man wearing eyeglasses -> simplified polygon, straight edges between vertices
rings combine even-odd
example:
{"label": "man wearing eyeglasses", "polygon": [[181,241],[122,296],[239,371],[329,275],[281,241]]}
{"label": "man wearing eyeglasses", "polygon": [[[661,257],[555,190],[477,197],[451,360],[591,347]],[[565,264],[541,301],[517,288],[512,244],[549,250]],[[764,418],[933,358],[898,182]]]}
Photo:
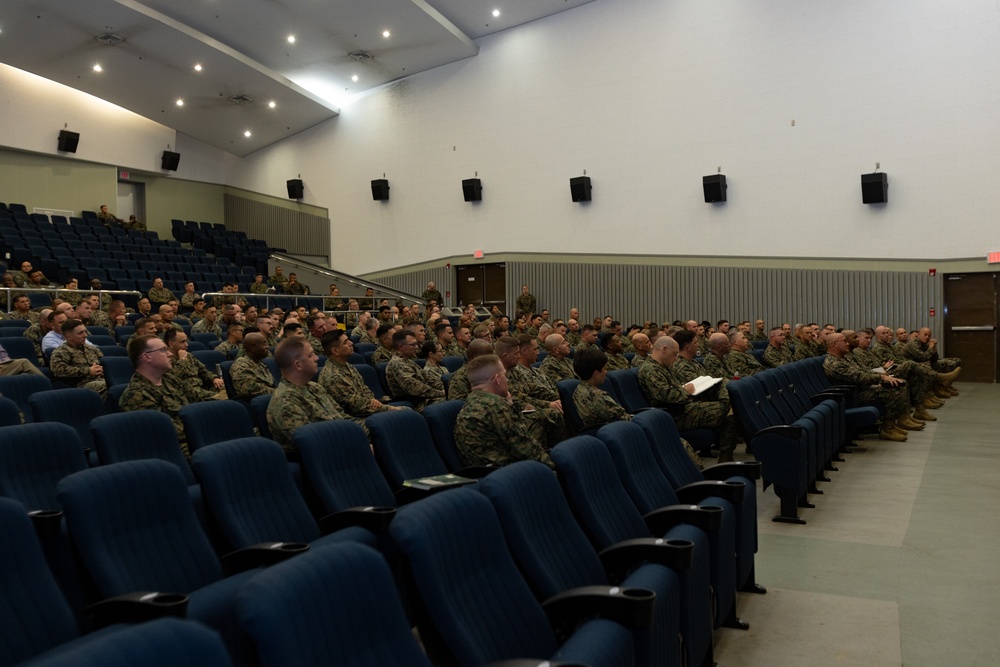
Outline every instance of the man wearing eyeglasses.
{"label": "man wearing eyeglasses", "polygon": [[185,457],[190,456],[186,440],[186,436],[179,414],[181,408],[186,405],[204,400],[206,396],[194,393],[194,387],[178,381],[168,374],[172,364],[172,357],[167,343],[155,335],[140,335],[130,338],[127,348],[129,358],[135,368],[135,372],[119,403],[121,411],[146,410],[158,410],[168,415],[172,420],[180,445]]}
{"label": "man wearing eyeglasses", "polygon": [[392,340],[395,351],[386,368],[386,376],[390,391],[394,399],[411,401],[417,410],[422,410],[426,405],[445,400],[446,393],[441,378],[426,373],[414,360],[417,350],[417,338],[411,330],[405,329],[394,333]]}

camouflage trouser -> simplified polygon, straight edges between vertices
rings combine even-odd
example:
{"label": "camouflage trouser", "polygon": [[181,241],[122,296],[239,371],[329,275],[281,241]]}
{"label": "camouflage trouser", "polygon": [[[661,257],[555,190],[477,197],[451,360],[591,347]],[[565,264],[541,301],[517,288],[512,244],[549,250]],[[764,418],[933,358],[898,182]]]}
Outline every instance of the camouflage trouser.
{"label": "camouflage trouser", "polygon": [[553,447],[564,438],[564,422],[562,414],[551,408],[543,408],[524,415],[528,424],[528,432],[532,439],[546,449]]}
{"label": "camouflage trouser", "polygon": [[957,358],[942,358],[934,362],[933,366],[936,371],[944,373],[953,371],[961,365],[961,359]]}
{"label": "camouflage trouser", "polygon": [[107,386],[106,382],[102,377],[79,384],[77,388],[83,388],[98,392],[102,399],[106,398],[107,390]]}
{"label": "camouflage trouser", "polygon": [[906,380],[910,405],[919,406],[927,396],[936,381],[937,373],[927,366],[922,365],[910,360],[904,360],[896,363],[889,374]]}
{"label": "camouflage trouser", "polygon": [[885,412],[885,419],[894,421],[905,416],[909,413],[909,392],[906,386],[891,387],[878,385],[861,387],[857,393],[857,400],[861,403],[878,403],[884,406]]}
{"label": "camouflage trouser", "polygon": [[728,399],[717,401],[696,401],[685,404],[683,415],[674,415],[678,430],[685,431],[702,428],[715,429],[719,431],[719,450],[725,452],[735,451],[737,436],[735,421],[729,414],[729,403]]}

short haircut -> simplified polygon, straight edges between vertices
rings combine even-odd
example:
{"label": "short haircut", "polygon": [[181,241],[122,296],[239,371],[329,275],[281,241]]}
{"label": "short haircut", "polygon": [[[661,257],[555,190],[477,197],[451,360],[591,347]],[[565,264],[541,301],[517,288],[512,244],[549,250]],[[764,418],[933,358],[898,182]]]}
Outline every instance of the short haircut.
{"label": "short haircut", "polygon": [[185,332],[183,330],[179,330],[173,327],[169,327],[163,334],[163,339],[165,343],[169,344],[176,338],[178,334],[182,334]]}
{"label": "short haircut", "polygon": [[296,331],[301,330],[301,324],[295,322],[284,324],[282,331],[283,331],[283,336],[287,336],[292,333]]}
{"label": "short haircut", "polygon": [[244,328],[244,324],[242,322],[234,321],[228,325],[227,329],[227,333],[232,333],[235,329],[240,328]]}
{"label": "short haircut", "polygon": [[722,319],[717,322],[716,328],[720,328],[724,324],[729,324],[728,320],[724,319]]}
{"label": "short haircut", "polygon": [[538,339],[527,334],[519,334],[516,338],[517,343],[522,347],[529,346],[533,340],[537,340]]}
{"label": "short haircut", "polygon": [[493,354],[485,354],[477,357],[468,363],[467,368],[467,376],[471,387],[481,384],[487,381],[503,367],[497,355]]}
{"label": "short haircut", "polygon": [[493,347],[491,343],[482,339],[473,339],[470,343],[467,349],[467,362],[477,357],[493,353]]}
{"label": "short haircut", "polygon": [[375,329],[377,330],[380,325],[376,318],[369,317],[369,319],[365,321],[364,325],[364,329],[366,332]]}
{"label": "short haircut", "polygon": [[135,321],[133,326],[136,331],[140,329],[153,320],[150,318],[140,318]]}
{"label": "short haircut", "polygon": [[392,345],[394,349],[406,343],[407,338],[411,337],[415,338],[414,333],[410,330],[404,328],[394,333],[392,339]]}
{"label": "short haircut", "polygon": [[147,335],[132,336],[129,340],[127,346],[128,357],[132,363],[133,367],[138,368],[139,364],[139,357],[146,351],[149,340],[157,339],[156,335],[147,334]]}
{"label": "short haircut", "polygon": [[83,323],[80,319],[71,318],[66,320],[63,324],[61,328],[64,334],[70,332],[78,326],[81,326]]}
{"label": "short haircut", "polygon": [[283,371],[291,367],[305,348],[312,349],[310,344],[306,339],[298,337],[283,339],[275,349],[274,356],[278,368]]}
{"label": "short haircut", "polygon": [[582,381],[587,381],[596,373],[601,371],[607,364],[607,355],[601,349],[594,347],[590,347],[581,351],[574,356],[573,365],[574,370]]}
{"label": "short haircut", "polygon": [[583,325],[581,329],[583,332],[592,331],[599,331],[599,329],[592,324],[587,324]]}
{"label": "short haircut", "polygon": [[498,339],[494,345],[495,353],[498,357],[513,351],[517,351],[521,345],[515,337],[507,336]]}
{"label": "short haircut", "polygon": [[679,348],[683,348],[696,339],[696,333],[687,329],[683,329],[671,335],[677,343]]}
{"label": "short haircut", "polygon": [[341,338],[347,336],[346,332],[338,328],[325,333],[321,339],[321,344],[323,349],[327,356],[330,356],[330,350],[338,343]]}
{"label": "short haircut", "polygon": [[436,336],[440,336],[445,330],[452,327],[450,321],[444,320],[439,322],[435,325],[434,332]]}

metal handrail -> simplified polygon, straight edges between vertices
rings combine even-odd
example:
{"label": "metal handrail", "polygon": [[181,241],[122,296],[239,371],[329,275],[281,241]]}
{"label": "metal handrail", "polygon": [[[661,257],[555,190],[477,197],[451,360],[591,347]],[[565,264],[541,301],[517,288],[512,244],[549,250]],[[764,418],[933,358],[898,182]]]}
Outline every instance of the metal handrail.
{"label": "metal handrail", "polygon": [[0,292],[6,292],[7,308],[6,313],[12,312],[13,300],[10,293],[14,292],[19,294],[48,293],[55,295],[62,293],[97,294],[103,303],[103,295],[117,295],[115,294],[137,296],[142,299],[142,292],[135,290],[108,290],[102,289],[98,290],[90,289],[71,289],[60,287],[50,287],[36,288],[18,287],[14,288],[6,287],[0,287]]}
{"label": "metal handrail", "polygon": [[[301,269],[307,269],[317,274],[326,276],[362,289],[372,288],[376,293],[410,302],[423,304],[423,300],[420,296],[396,290],[362,278],[331,269],[296,258],[290,255],[271,251],[268,258],[282,264],[289,264]],[[358,298],[360,297],[346,297],[341,294],[341,298]],[[360,298],[374,298],[361,296]]]}

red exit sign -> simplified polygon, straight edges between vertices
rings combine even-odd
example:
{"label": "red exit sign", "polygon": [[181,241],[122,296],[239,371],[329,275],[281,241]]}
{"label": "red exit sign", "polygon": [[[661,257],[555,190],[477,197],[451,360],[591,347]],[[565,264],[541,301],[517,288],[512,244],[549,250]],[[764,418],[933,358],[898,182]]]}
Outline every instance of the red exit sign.
{"label": "red exit sign", "polygon": [[996,252],[992,252],[988,253],[987,258],[987,263],[992,264],[1000,263],[1000,251]]}
{"label": "red exit sign", "polygon": [[129,180],[130,178],[130,173],[127,171],[122,170],[124,171],[120,171],[119,179],[123,180]]}

